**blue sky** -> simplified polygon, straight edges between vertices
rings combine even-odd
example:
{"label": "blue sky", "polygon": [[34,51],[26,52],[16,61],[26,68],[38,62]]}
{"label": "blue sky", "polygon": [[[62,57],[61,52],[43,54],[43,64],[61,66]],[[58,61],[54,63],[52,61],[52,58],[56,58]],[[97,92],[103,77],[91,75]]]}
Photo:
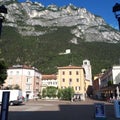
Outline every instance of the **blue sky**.
{"label": "blue sky", "polygon": [[[107,23],[114,27],[118,29],[118,22],[115,17],[113,12],[112,11],[113,6],[117,3],[120,3],[120,0],[30,0],[33,1],[37,1],[41,3],[46,6],[51,5],[49,4],[54,4],[60,6],[69,5],[67,4],[71,3],[78,7],[83,7],[85,8],[92,13],[98,15],[102,17],[106,22]],[[17,0],[20,2],[24,2],[27,0]]]}

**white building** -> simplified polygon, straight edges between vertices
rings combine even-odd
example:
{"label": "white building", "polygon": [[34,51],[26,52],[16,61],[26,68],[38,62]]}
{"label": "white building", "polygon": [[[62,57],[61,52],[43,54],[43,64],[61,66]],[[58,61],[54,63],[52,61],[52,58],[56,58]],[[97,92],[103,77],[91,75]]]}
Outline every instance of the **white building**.
{"label": "white building", "polygon": [[5,81],[4,87],[15,86],[13,85],[18,85],[22,91],[23,95],[26,99],[26,97],[29,99],[33,99],[33,97],[38,95],[40,91],[41,87],[40,89],[41,85],[41,75],[37,69],[33,67],[24,65],[14,65],[8,69],[7,72],[7,79]]}
{"label": "white building", "polygon": [[89,80],[90,81],[90,85],[92,85],[92,74],[91,65],[89,60],[83,60],[83,64],[82,67],[84,68],[85,72],[85,76],[86,80]]}
{"label": "white building", "polygon": [[120,89],[120,66],[119,65],[115,65],[117,66],[114,66],[106,71],[105,72],[100,78],[101,83],[100,86],[100,92],[106,96],[108,98],[112,98],[112,99],[116,98],[114,99],[119,99],[119,92],[118,94],[119,90],[117,89]]}
{"label": "white building", "polygon": [[112,84],[120,84],[120,66],[116,66],[118,65],[114,66],[105,72],[100,79],[101,79],[101,87],[105,87],[108,86],[108,82],[110,81],[114,83]]}
{"label": "white building", "polygon": [[48,87],[49,86],[58,87],[58,85],[57,76],[53,74],[51,75],[42,75],[42,89]]}
{"label": "white building", "polygon": [[114,84],[120,84],[120,66],[113,66],[112,71],[113,83]]}

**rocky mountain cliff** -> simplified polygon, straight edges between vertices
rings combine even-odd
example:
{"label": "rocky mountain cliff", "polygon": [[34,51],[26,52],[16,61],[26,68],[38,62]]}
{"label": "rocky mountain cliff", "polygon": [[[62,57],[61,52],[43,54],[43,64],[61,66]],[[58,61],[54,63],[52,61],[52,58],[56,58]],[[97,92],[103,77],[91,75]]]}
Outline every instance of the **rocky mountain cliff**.
{"label": "rocky mountain cliff", "polygon": [[[18,32],[23,36],[40,36],[46,34],[50,32],[54,32],[55,33],[57,29],[57,27],[64,27],[62,26],[70,27],[70,34],[74,35],[72,36],[74,37],[70,40],[69,41],[75,44],[79,44],[79,42],[80,40],[92,42],[93,41],[107,42],[112,43],[116,43],[120,41],[120,33],[116,30],[109,26],[104,20],[104,19],[91,13],[84,8],[78,8],[71,4],[68,6],[58,7],[55,5],[50,5],[46,7],[40,3],[36,2],[32,2],[28,0],[27,1],[22,3],[18,3],[17,0],[5,0],[4,3],[8,10],[8,14],[6,16],[6,22],[3,24],[6,26],[11,26],[17,28]],[[3,0],[1,0],[1,5],[3,2]],[[45,29],[38,29],[42,27]]]}

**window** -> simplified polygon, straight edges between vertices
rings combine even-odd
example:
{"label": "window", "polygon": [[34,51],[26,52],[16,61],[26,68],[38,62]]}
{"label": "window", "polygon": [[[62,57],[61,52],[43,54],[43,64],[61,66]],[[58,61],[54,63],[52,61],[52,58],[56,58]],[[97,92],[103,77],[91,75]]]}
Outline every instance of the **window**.
{"label": "window", "polygon": [[79,73],[80,72],[76,71],[76,75],[79,75]]}
{"label": "window", "polygon": [[72,73],[73,72],[69,71],[69,75],[72,75]]}
{"label": "window", "polygon": [[11,76],[13,73],[13,71],[10,71]]}
{"label": "window", "polygon": [[71,86],[72,80],[70,77],[69,82],[69,86]]}
{"label": "window", "polygon": [[62,81],[65,82],[65,81],[64,77]]}
{"label": "window", "polygon": [[48,85],[52,85],[52,82],[48,82]]}
{"label": "window", "polygon": [[76,81],[79,82],[79,78],[77,78]]}
{"label": "window", "polygon": [[75,90],[77,90],[77,86],[76,85]]}
{"label": "window", "polygon": [[30,75],[30,71],[28,71],[28,75]]}
{"label": "window", "polygon": [[69,82],[72,82],[72,79],[70,77]]}
{"label": "window", "polygon": [[65,75],[65,71],[64,70],[62,74]]}
{"label": "window", "polygon": [[29,80],[28,77],[26,81],[28,84]]}
{"label": "window", "polygon": [[26,88],[26,90],[30,90],[30,85],[27,85]]}
{"label": "window", "polygon": [[76,91],[80,91],[80,86],[76,86],[75,89]]}
{"label": "window", "polygon": [[27,78],[26,82],[29,83],[31,83],[31,79],[29,78]]}
{"label": "window", "polygon": [[16,71],[16,74],[19,75],[19,71]]}

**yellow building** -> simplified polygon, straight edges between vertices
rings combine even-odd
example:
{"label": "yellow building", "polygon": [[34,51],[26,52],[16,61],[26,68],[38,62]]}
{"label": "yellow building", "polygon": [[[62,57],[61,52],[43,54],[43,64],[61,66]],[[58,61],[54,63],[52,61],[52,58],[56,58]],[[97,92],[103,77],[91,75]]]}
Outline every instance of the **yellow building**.
{"label": "yellow building", "polygon": [[74,89],[75,93],[76,96],[77,94],[78,98],[79,96],[81,100],[85,100],[86,91],[88,86],[89,84],[90,86],[90,81],[86,80],[85,79],[85,72],[83,67],[75,66],[73,66],[69,65],[71,66],[59,67],[58,68],[58,88],[63,89],[68,87],[72,87]]}

